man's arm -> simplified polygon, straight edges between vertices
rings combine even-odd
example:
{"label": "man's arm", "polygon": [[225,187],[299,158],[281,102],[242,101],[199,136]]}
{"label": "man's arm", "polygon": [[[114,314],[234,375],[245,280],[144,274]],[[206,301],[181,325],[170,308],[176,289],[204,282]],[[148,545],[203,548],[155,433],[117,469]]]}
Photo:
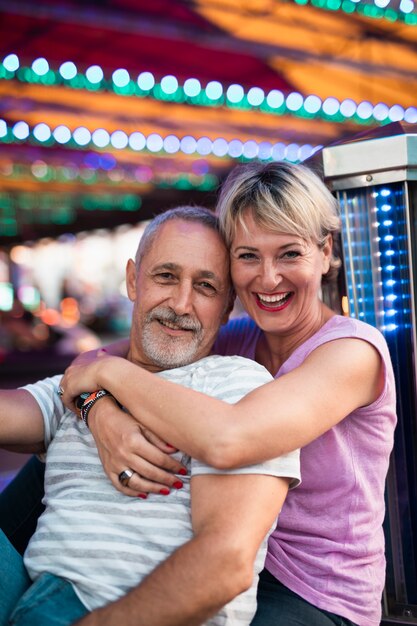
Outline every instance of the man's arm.
{"label": "man's arm", "polygon": [[0,390],[0,446],[17,451],[32,452],[39,452],[44,450],[44,424],[41,410],[38,404],[31,394],[27,391],[22,389],[16,389],[14,390]]}
{"label": "man's arm", "polygon": [[198,626],[202,624],[236,596],[252,585],[254,560],[260,544],[271,527],[281,508],[288,490],[288,479],[264,475],[205,475],[192,477],[191,484],[192,517],[194,537],[175,552],[149,575],[141,584],[119,600],[101,609],[94,611],[77,623],[77,626],[113,626],[120,623],[126,626]]}

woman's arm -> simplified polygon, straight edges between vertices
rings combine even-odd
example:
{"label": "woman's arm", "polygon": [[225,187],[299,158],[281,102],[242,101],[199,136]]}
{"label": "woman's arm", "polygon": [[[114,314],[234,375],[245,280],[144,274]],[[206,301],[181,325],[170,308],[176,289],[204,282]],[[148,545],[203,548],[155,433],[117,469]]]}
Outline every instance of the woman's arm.
{"label": "woman's arm", "polygon": [[126,360],[115,357],[104,357],[87,366],[71,365],[66,372],[62,384],[65,390],[64,403],[71,407],[72,401],[86,386],[90,389],[104,388],[114,395],[140,423],[154,432],[164,440],[193,456],[219,469],[236,467],[269,459],[306,445],[328,430],[355,409],[375,401],[382,391],[384,378],[382,361],[377,350],[365,341],[347,338],[329,342],[314,350],[300,366],[291,372],[253,391],[233,405],[161,379]]}

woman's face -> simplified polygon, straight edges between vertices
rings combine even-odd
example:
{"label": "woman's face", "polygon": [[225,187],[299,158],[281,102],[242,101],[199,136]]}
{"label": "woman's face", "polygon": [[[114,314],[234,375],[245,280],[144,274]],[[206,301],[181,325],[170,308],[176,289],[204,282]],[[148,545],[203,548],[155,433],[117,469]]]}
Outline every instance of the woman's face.
{"label": "woman's face", "polygon": [[321,307],[319,296],[322,275],[328,271],[331,254],[331,241],[330,237],[323,248],[296,235],[265,230],[256,224],[250,211],[246,211],[244,218],[246,230],[239,224],[231,246],[231,273],[236,292],[244,307],[260,328],[267,332],[285,332],[310,319],[315,319]]}

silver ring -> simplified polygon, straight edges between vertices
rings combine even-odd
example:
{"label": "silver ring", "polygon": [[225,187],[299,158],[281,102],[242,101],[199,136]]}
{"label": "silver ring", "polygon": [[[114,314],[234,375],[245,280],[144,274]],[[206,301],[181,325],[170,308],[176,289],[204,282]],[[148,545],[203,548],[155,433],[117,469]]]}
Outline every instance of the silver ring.
{"label": "silver ring", "polygon": [[58,391],[57,389],[57,394],[61,397],[63,396],[64,392],[64,390],[62,386],[59,386]]}
{"label": "silver ring", "polygon": [[129,482],[129,481],[134,474],[135,472],[130,469],[126,469],[119,474],[118,477],[119,482],[125,487],[127,487]]}

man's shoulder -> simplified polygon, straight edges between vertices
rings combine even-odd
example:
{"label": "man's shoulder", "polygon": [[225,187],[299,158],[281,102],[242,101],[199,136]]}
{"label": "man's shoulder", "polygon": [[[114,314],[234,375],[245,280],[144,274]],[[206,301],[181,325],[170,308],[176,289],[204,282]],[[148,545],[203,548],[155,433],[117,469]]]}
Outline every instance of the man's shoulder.
{"label": "man's shoulder", "polygon": [[163,372],[164,375],[170,373],[179,375],[204,370],[208,372],[213,371],[219,372],[221,370],[231,372],[245,370],[249,370],[253,372],[258,372],[263,373],[272,378],[264,366],[246,357],[240,356],[239,355],[227,356],[216,355],[209,355],[199,360],[184,366]]}

